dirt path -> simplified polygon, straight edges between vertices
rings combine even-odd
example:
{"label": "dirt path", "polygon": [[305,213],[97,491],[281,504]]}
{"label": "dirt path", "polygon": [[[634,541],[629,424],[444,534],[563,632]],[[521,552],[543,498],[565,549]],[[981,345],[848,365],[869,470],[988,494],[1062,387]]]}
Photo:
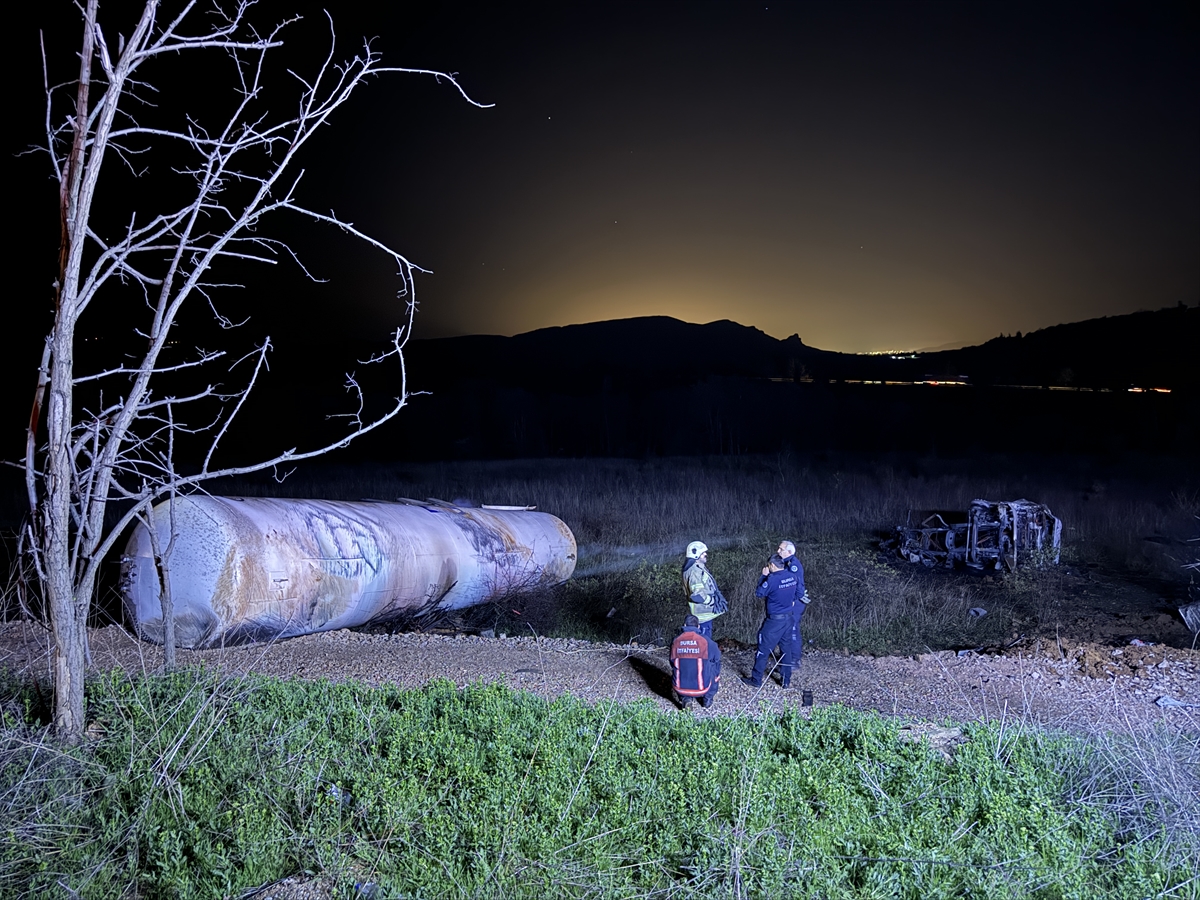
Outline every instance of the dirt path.
{"label": "dirt path", "polygon": [[[692,706],[689,714],[703,716],[754,713],[765,704],[774,709],[801,705],[801,687],[811,690],[817,707],[834,703],[922,721],[1000,719],[1082,730],[1117,729],[1163,722],[1177,728],[1200,731],[1200,708],[1169,704],[1200,704],[1200,651],[1165,647],[1025,644],[1000,655],[946,651],[913,657],[869,658],[811,650],[806,656],[802,674],[787,692],[770,680],[757,692],[739,682],[753,662],[753,649],[724,641],[723,683],[717,701],[709,711]],[[338,631],[260,645],[204,651],[179,651],[179,663],[218,666],[232,672],[254,672],[286,677],[357,679],[370,684],[391,682],[410,687],[443,677],[460,685],[501,680],[512,687],[549,698],[568,693],[594,701],[648,699],[664,710],[673,709],[665,648],[526,637],[420,634],[372,634]],[[162,649],[137,640],[117,625],[91,631],[91,654],[96,669],[161,670]],[[48,676],[50,656],[47,631],[32,622],[0,624],[0,668]]]}

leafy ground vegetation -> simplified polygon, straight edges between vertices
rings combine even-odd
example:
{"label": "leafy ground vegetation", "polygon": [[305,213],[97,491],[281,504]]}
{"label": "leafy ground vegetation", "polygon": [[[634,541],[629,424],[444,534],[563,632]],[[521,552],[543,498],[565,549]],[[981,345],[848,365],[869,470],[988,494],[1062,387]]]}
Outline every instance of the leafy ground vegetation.
{"label": "leafy ground vegetation", "polygon": [[[196,668],[166,676],[96,678],[89,691],[89,740],[72,748],[54,747],[37,727],[37,698],[19,684],[6,687],[0,787],[0,895],[32,897],[247,897],[295,873],[318,873],[338,897],[1047,897],[1196,897],[1194,811],[1181,793],[1148,796],[1143,776],[1111,762],[1130,753],[1064,735],[984,723],[967,726],[951,757],[924,743],[900,742],[898,722],[834,706],[812,712],[702,719],[661,712],[647,703],[589,705],[568,696],[551,703],[495,685],[460,688],[440,681],[415,691],[257,677],[230,679]],[[1157,771],[1164,753],[1185,764],[1200,757],[1195,739],[1162,733],[1155,738]]]}

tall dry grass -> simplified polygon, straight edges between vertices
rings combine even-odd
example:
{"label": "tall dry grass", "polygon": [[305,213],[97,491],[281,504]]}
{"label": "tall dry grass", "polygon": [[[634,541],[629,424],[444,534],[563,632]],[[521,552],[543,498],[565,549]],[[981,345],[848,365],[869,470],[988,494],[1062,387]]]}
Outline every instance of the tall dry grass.
{"label": "tall dry grass", "polygon": [[[752,595],[758,571],[781,537],[796,541],[814,601],[806,618],[807,634],[821,644],[870,652],[909,652],[926,647],[972,646],[1000,639],[1016,627],[1051,626],[1062,609],[1062,569],[991,582],[970,575],[918,572],[878,552],[879,541],[914,510],[963,510],[974,499],[1029,499],[1046,503],[1064,522],[1064,563],[1068,566],[1100,566],[1165,584],[1181,582],[1181,560],[1200,501],[1200,475],[1183,461],[1131,459],[1118,462],[1021,456],[963,459],[850,456],[831,458],[781,455],[642,460],[560,459],[310,468],[283,482],[236,483],[228,492],[350,499],[435,498],[497,504],[532,504],[565,520],[579,540],[579,562],[572,582],[549,595],[525,598],[521,617],[499,609],[475,611],[474,618],[507,630],[533,628],[555,633],[620,640],[660,641],[679,627],[685,605],[678,574],[687,542],[701,538],[711,547],[710,566],[733,605],[717,632],[749,642],[758,628],[761,613]],[[966,612],[975,606],[989,609],[988,617],[973,620]]]}

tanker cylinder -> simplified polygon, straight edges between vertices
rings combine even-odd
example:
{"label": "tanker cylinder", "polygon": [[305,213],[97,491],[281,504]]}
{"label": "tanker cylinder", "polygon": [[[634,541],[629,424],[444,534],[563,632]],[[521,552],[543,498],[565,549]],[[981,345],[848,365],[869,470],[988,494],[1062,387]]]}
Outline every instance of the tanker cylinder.
{"label": "tanker cylinder", "polygon": [[[569,528],[555,516],[524,507],[461,507],[439,501],[346,502],[294,499],[215,497],[198,495],[161,502],[151,512],[161,549],[169,546],[174,519],[175,542],[166,562],[179,647],[204,648],[267,640],[420,616],[434,611],[461,609],[566,581],[575,569],[577,544]],[[126,610],[142,639],[163,642],[161,579],[146,524],[137,525],[122,556],[121,591]]]}

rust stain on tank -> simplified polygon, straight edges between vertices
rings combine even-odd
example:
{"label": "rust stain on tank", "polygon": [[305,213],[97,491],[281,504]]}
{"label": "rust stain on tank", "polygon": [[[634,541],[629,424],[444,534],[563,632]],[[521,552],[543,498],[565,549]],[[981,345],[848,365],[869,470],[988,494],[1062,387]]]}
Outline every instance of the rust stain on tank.
{"label": "rust stain on tank", "polygon": [[228,618],[236,616],[244,612],[235,608],[234,603],[235,599],[238,595],[239,580],[239,565],[241,561],[235,552],[234,547],[230,546],[226,550],[225,559],[220,571],[219,577],[213,593],[212,608],[213,613],[219,618]]}

